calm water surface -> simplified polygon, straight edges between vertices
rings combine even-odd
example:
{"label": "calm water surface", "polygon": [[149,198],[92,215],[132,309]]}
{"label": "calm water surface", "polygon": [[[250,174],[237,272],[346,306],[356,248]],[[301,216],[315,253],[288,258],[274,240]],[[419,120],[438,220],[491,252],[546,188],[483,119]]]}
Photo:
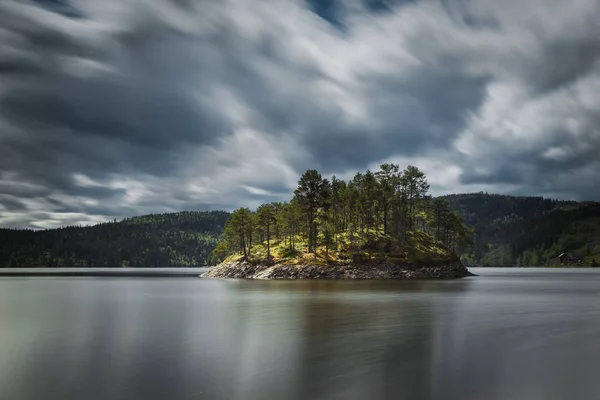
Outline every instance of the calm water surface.
{"label": "calm water surface", "polygon": [[600,270],[477,269],[479,276],[452,281],[395,282],[389,281],[339,282],[224,281],[192,278],[84,277],[0,277],[0,399],[32,400],[169,399],[300,399],[600,399]]}

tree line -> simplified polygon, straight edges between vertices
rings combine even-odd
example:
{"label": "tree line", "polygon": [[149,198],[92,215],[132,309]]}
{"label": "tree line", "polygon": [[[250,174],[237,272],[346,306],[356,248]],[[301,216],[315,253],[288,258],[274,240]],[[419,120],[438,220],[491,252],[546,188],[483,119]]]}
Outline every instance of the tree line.
{"label": "tree line", "polygon": [[594,266],[600,262],[600,203],[553,200],[541,197],[513,196],[481,193],[445,195],[451,207],[459,211],[465,220],[475,231],[473,245],[463,256],[469,264],[496,266],[550,266],[559,264],[557,257],[562,253],[578,254],[584,258],[583,265]]}
{"label": "tree line", "polygon": [[75,226],[40,231],[26,230],[0,229],[0,267],[149,267],[196,267],[205,265],[211,252],[222,239],[223,227],[230,214],[221,210],[211,212],[185,212],[148,215],[90,226],[79,227]]}
{"label": "tree line", "polygon": [[428,193],[430,187],[424,173],[415,166],[409,166],[402,171],[398,165],[384,164],[376,171],[357,172],[351,180],[345,181],[336,177],[324,178],[316,169],[307,170],[300,178],[292,199],[287,202],[274,202],[263,204],[253,211],[246,207],[235,209],[224,227],[225,241],[219,244],[211,256],[210,263],[218,263],[228,255],[236,252],[247,258],[252,254],[253,244],[264,244],[267,250],[266,261],[272,260],[271,247],[272,242],[283,243],[291,254],[301,249],[309,253],[316,253],[317,248],[322,248],[328,258],[329,251],[337,246],[341,240],[348,241],[350,251],[375,250],[390,254],[398,253],[406,244],[411,232],[422,232],[431,236],[437,243],[457,252],[469,244],[472,233],[464,224],[459,214],[449,208],[448,203],[444,198],[432,198]]}

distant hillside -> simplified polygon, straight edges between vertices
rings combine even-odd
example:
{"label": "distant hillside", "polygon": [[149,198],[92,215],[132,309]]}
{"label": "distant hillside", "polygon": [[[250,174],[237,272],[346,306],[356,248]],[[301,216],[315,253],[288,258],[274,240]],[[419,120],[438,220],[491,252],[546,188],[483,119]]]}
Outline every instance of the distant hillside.
{"label": "distant hillside", "polygon": [[[52,267],[56,266],[75,267],[125,266],[144,267],[188,267],[205,265],[212,251],[223,239],[223,229],[230,214],[223,211],[207,212],[184,212],[148,215],[87,227],[69,227],[41,231],[0,229],[0,267]],[[583,262],[576,265],[600,265],[600,203],[584,203],[552,200],[539,197],[519,197],[481,193],[444,195],[451,207],[460,214],[467,225],[475,230],[474,241],[470,251],[463,251],[463,260],[470,265],[513,266],[556,266],[560,264],[556,258],[561,252],[583,257]]]}
{"label": "distant hillside", "polygon": [[600,263],[600,203],[584,203],[552,200],[539,197],[519,197],[491,194],[477,193],[444,196],[452,207],[460,213],[467,224],[475,229],[475,238],[471,253],[465,258],[468,263],[496,266],[516,265],[521,266],[560,265],[556,257],[562,253],[581,255],[583,259],[582,265],[595,265]]}
{"label": "distant hillside", "polygon": [[126,219],[118,222],[105,223],[88,227],[69,227],[40,231],[0,229],[0,267],[91,267],[114,266],[151,267],[188,267],[203,266],[211,252],[221,240],[222,230],[230,214],[222,211],[210,212],[184,212],[148,215]]}

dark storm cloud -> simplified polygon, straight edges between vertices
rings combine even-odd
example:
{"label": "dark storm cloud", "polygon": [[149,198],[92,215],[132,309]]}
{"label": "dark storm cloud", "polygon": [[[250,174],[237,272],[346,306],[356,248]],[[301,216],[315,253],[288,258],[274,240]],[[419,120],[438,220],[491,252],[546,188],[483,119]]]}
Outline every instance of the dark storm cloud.
{"label": "dark storm cloud", "polygon": [[79,10],[72,6],[70,2],[65,0],[34,0],[34,2],[47,9],[51,11],[56,12],[69,17],[76,18],[83,17]]}
{"label": "dark storm cloud", "polygon": [[348,8],[362,8],[366,11],[373,13],[385,13],[392,12],[400,6],[417,2],[417,0],[362,0],[355,2],[349,2],[337,0],[305,0],[311,10],[325,20],[337,27],[343,30],[345,29],[346,18],[349,11]]}
{"label": "dark storm cloud", "polygon": [[[216,133],[224,133],[224,128],[210,113],[210,108],[201,109],[202,114],[192,107],[193,101],[189,95],[169,85],[165,85],[135,76],[110,78],[99,81],[78,78],[54,76],[51,81],[32,86],[26,83],[22,89],[15,89],[0,101],[0,105],[9,121],[24,125],[31,121],[36,125],[29,128],[54,129],[67,128],[76,132],[121,140],[145,148],[159,147],[166,150],[190,142],[210,142]],[[176,136],[178,140],[171,140],[170,134]]]}
{"label": "dark storm cloud", "polygon": [[0,195],[0,207],[1,205],[0,211],[17,212],[22,212],[28,210],[27,206],[18,198],[11,195]]}
{"label": "dark storm cloud", "polygon": [[592,71],[600,58],[600,41],[596,38],[587,38],[581,42],[557,43],[551,43],[544,50],[543,56],[534,62],[531,68],[525,76],[526,82],[538,95],[553,90],[561,88],[567,85]]}
{"label": "dark storm cloud", "polygon": [[307,3],[313,11],[317,14],[322,18],[332,23],[332,24],[341,26],[343,16],[340,13],[340,5],[338,1],[334,0],[307,0]]}
{"label": "dark storm cloud", "polygon": [[[461,182],[467,184],[505,184],[522,186],[515,189],[516,193],[534,194],[538,191],[549,191],[558,192],[571,196],[576,193],[583,199],[594,199],[598,198],[596,186],[600,181],[596,175],[589,176],[590,171],[598,167],[598,151],[600,147],[600,136],[597,131],[600,126],[600,110],[589,114],[579,115],[577,120],[588,125],[580,126],[578,134],[574,135],[566,129],[545,132],[546,136],[543,144],[538,147],[515,149],[498,152],[497,155],[505,158],[504,162],[495,159],[491,169],[483,173],[479,173],[473,170],[466,170],[461,177]],[[570,176],[559,185],[555,184],[562,176]]]}
{"label": "dark storm cloud", "polygon": [[[168,176],[177,168],[177,152],[186,146],[210,143],[230,129],[209,99],[194,98],[185,86],[187,49],[170,29],[158,25],[149,30],[145,22],[138,32],[135,27],[125,33],[119,30],[115,36],[101,37],[102,33],[86,28],[87,21],[81,21],[70,31],[67,22],[34,7],[20,9],[14,4],[6,4],[1,26],[6,27],[13,36],[12,46],[20,44],[21,58],[0,58],[0,68],[7,79],[6,88],[0,98],[0,108],[7,133],[0,138],[4,155],[0,160],[0,169],[18,174],[19,179],[38,184],[50,191],[55,190],[99,200],[122,195],[123,189],[82,187],[73,181],[73,174],[82,173],[91,178],[101,179],[112,173],[125,174],[150,174],[154,176]],[[151,46],[165,47],[161,54],[155,54]],[[89,45],[104,42],[106,47]],[[65,211],[68,206],[63,206],[56,211]]]}
{"label": "dark storm cloud", "polygon": [[516,192],[531,190],[587,198],[600,196],[570,173],[587,178],[599,149],[599,104],[593,94],[600,81],[598,66],[600,28],[593,17],[600,6],[593,0],[578,0],[569,5],[487,1],[469,2],[458,0],[434,2],[346,0],[342,1],[273,1],[268,4],[239,0],[223,2],[150,0],[146,2],[41,0],[20,3],[12,0],[0,3],[0,194],[0,226],[48,227],[66,223],[89,223],[136,214],[187,209],[215,209],[257,204],[264,200],[286,200],[303,169],[318,167],[327,175],[344,175],[389,160],[421,163],[439,192],[487,189]]}
{"label": "dark storm cloud", "polygon": [[49,193],[48,189],[40,186],[30,185],[22,185],[11,182],[7,180],[6,181],[2,180],[0,183],[0,193],[8,193],[12,196],[19,198],[33,198],[47,195]]}

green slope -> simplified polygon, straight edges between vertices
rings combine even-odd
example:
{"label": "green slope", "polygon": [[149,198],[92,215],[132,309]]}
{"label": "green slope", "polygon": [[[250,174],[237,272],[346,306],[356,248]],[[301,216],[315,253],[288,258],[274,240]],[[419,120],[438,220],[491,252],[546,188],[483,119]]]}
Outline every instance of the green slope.
{"label": "green slope", "polygon": [[474,264],[497,266],[556,266],[561,265],[555,257],[564,252],[584,256],[584,261],[576,265],[590,266],[600,262],[600,203],[584,203],[552,200],[539,197],[519,197],[478,193],[445,196],[452,207],[462,215],[468,225],[475,229],[474,244],[467,261]]}
{"label": "green slope", "polygon": [[[82,267],[109,266],[185,267],[205,265],[210,253],[222,240],[223,228],[230,214],[222,211],[208,212],[184,212],[148,215],[87,227],[70,227],[40,231],[0,229],[0,267],[78,266]],[[584,203],[552,200],[539,197],[521,197],[476,193],[444,196],[452,207],[461,214],[465,222],[475,230],[474,245],[462,257],[469,265],[514,266],[559,266],[556,256],[564,252],[584,256],[581,266],[600,264],[600,203]],[[341,240],[338,249],[332,248],[332,258],[345,256]]]}
{"label": "green slope", "polygon": [[0,267],[52,267],[57,266],[72,267],[123,266],[144,267],[191,267],[204,266],[210,253],[221,239],[223,227],[230,213],[220,211],[210,212],[184,212],[148,215],[126,219],[118,222],[106,223],[88,227],[70,227],[41,231],[0,229]]}

